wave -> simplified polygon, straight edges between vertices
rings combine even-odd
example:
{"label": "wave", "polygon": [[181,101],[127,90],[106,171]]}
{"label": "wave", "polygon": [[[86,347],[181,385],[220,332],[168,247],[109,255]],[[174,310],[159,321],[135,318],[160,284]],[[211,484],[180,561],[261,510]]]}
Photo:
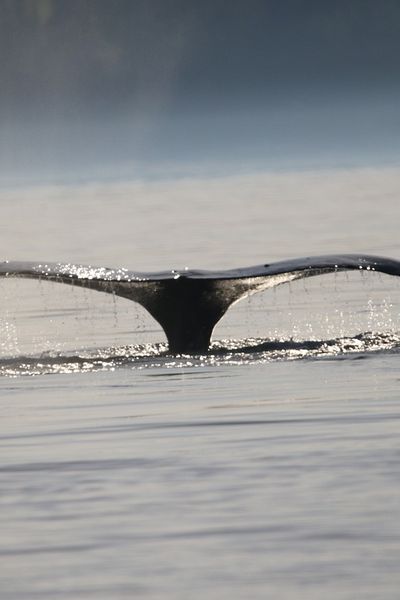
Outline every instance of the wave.
{"label": "wave", "polygon": [[72,353],[62,353],[48,352],[38,355],[16,356],[0,359],[0,376],[12,377],[54,374],[83,373],[101,371],[111,371],[121,368],[141,369],[156,368],[176,368],[233,365],[242,365],[282,360],[362,358],[376,352],[397,352],[400,348],[400,333],[365,332],[352,337],[340,337],[329,340],[307,340],[248,338],[243,339],[214,341],[207,353],[195,355],[184,354],[178,355],[169,354],[167,344],[145,344],[82,350]]}

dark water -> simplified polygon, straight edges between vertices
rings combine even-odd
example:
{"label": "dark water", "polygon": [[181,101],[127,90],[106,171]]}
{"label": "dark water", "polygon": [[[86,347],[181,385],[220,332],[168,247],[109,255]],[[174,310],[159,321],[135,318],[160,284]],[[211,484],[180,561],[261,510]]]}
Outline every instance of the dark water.
{"label": "dark water", "polygon": [[[169,356],[161,329],[135,305],[99,294],[33,282],[1,281],[1,340],[0,585],[2,599],[187,598],[372,599],[396,600],[399,596],[400,522],[400,407],[399,394],[400,284],[389,276],[348,277],[344,274],[285,286],[234,306],[216,329],[211,352],[203,356]],[[140,269],[173,267],[177,252],[193,267],[222,267],[261,263],[261,219],[272,238],[262,260],[333,251],[368,251],[400,257],[394,222],[399,211],[393,174],[341,174],[326,180],[317,174],[277,176],[253,183],[212,182],[215,209],[187,233],[187,252],[183,253],[184,237],[179,234],[169,257],[164,255],[171,232],[164,231],[156,188],[132,191],[134,197],[147,196],[148,203],[132,205],[122,190],[112,210],[97,190],[70,191],[57,190],[2,198],[11,233],[4,232],[8,258],[70,260],[117,265],[120,252],[130,256],[128,267]],[[182,184],[194,215],[201,215],[205,182]],[[233,189],[237,226],[234,242],[231,229],[218,232],[214,225],[229,208]],[[306,238],[289,217],[303,200],[304,223],[316,236]],[[98,208],[90,217],[100,229],[90,228],[86,261],[84,238],[72,226],[88,223],[89,206]],[[42,230],[41,238],[22,235],[21,210]],[[344,220],[333,197],[347,198],[350,214]],[[286,201],[274,212],[268,200],[278,190]],[[145,226],[151,214],[153,252],[148,251]],[[120,229],[114,245],[107,241],[117,222]],[[178,206],[170,199],[171,225]],[[61,238],[67,222],[73,239]],[[208,235],[210,244],[196,249],[197,244]],[[244,204],[251,187],[253,205]],[[46,211],[36,215],[39,199]],[[138,232],[135,243],[130,236],[133,226]],[[57,211],[64,216],[58,230]],[[278,245],[279,237],[287,242],[285,249]],[[115,221],[103,218],[114,211]],[[78,210],[78,196],[85,201]]]}

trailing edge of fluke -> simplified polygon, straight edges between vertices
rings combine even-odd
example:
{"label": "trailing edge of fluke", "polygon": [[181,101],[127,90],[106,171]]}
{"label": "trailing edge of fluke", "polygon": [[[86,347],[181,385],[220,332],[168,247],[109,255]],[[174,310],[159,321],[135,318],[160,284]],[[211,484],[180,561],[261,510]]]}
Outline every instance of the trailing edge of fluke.
{"label": "trailing edge of fluke", "polygon": [[45,280],[84,287],[120,296],[139,303],[158,321],[167,336],[170,352],[174,354],[193,353],[203,353],[208,350],[213,329],[230,306],[244,296],[294,280],[329,273],[349,270],[374,271],[400,277],[400,261],[388,258],[369,255],[343,254],[300,258],[244,268],[218,271],[190,270],[176,270],[153,273],[134,272],[126,269],[114,269],[65,263],[27,262],[17,262],[5,261],[0,264],[0,277],[15,277]]}

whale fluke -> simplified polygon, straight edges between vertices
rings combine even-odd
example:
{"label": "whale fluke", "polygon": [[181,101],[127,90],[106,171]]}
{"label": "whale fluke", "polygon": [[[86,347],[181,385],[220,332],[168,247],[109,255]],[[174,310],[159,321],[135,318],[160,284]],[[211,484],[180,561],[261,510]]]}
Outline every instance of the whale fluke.
{"label": "whale fluke", "polygon": [[400,277],[400,261],[376,256],[347,254],[300,258],[250,267],[219,271],[189,270],[176,270],[153,273],[132,272],[126,269],[114,269],[65,263],[13,262],[7,261],[0,263],[0,277],[15,277],[39,279],[80,286],[112,294],[138,302],[158,321],[167,336],[170,352],[175,354],[207,352],[212,332],[216,324],[233,303],[250,294],[301,278],[348,270],[374,271]]}

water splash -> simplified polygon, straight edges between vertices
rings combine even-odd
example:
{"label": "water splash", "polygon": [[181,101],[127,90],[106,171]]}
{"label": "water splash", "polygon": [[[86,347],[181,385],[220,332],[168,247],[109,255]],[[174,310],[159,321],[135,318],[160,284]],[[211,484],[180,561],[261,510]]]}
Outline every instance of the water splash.
{"label": "water splash", "polygon": [[279,339],[274,340],[255,338],[213,341],[210,351],[203,355],[170,355],[165,344],[147,344],[106,348],[82,351],[78,353],[43,353],[39,356],[19,356],[0,360],[0,376],[12,377],[51,374],[61,374],[84,373],[102,371],[114,371],[118,369],[187,368],[197,368],[255,364],[276,361],[290,361],[304,359],[319,359],[323,358],[336,359],[362,357],[375,352],[396,352],[400,350],[400,333],[386,333],[368,332],[352,337],[335,338],[330,340],[306,340],[302,341]]}

